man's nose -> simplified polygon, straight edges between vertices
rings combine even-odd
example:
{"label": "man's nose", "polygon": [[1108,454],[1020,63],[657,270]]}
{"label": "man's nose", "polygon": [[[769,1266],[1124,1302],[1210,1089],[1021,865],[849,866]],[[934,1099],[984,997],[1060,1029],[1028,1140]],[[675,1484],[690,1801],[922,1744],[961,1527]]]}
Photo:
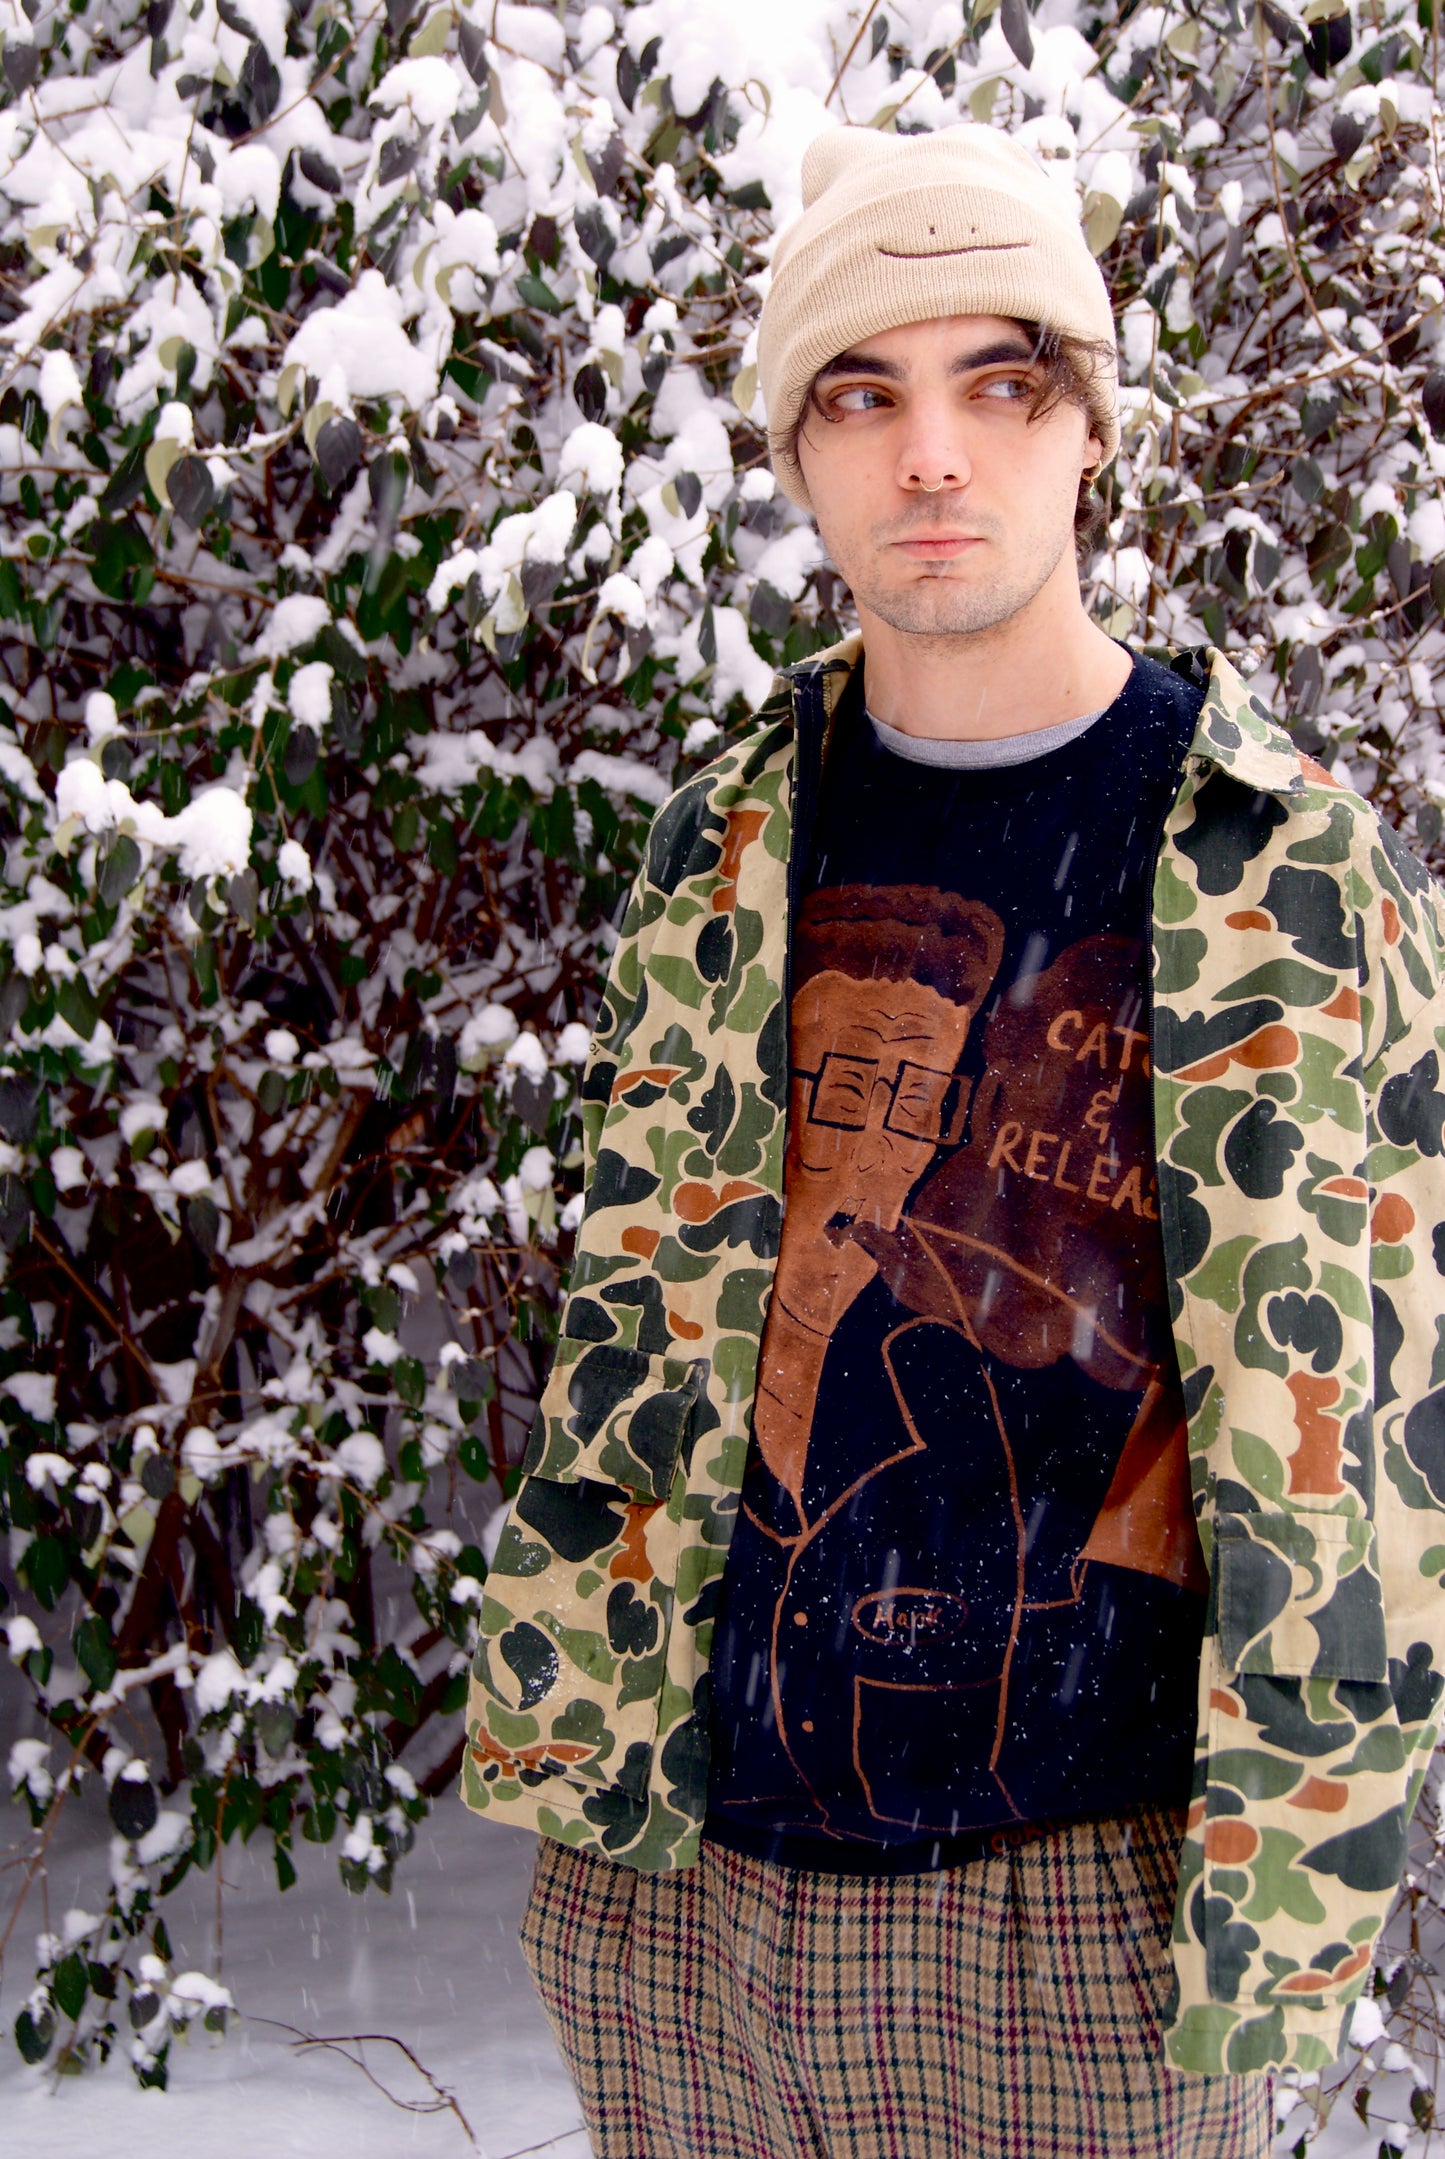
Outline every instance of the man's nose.
{"label": "man's nose", "polygon": [[885,1121],[888,1107],[886,1101],[881,1109],[876,1108],[859,1134],[852,1164],[855,1187],[867,1198],[868,1179],[893,1168],[900,1153],[898,1136],[888,1129]]}
{"label": "man's nose", "polygon": [[908,492],[937,493],[945,489],[961,489],[970,482],[972,467],[958,414],[948,402],[928,400],[913,406],[900,448],[898,482]]}

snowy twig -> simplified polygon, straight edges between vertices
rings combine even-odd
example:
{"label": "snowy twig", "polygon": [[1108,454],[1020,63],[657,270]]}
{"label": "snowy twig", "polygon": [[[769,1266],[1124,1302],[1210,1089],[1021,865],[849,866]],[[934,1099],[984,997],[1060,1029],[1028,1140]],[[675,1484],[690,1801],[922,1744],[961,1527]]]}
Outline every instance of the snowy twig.
{"label": "snowy twig", "polygon": [[[360,2070],[382,2095],[401,2110],[416,2114],[453,2113],[473,2146],[477,2148],[476,2135],[454,2094],[441,2085],[406,2043],[392,2035],[369,2033],[322,2036],[307,2034],[282,2021],[263,2017],[253,2017],[249,2020],[291,2033],[293,2047],[296,2052],[318,2048],[335,2051]],[[383,2084],[361,2057],[347,2052],[348,2047],[363,2047],[366,2043],[385,2044],[398,2048],[436,2096],[430,2100],[409,2101],[398,2097]]]}
{"label": "snowy twig", "polygon": [[835,75],[824,104],[825,110],[839,89],[842,79],[878,7],[879,0],[871,0],[869,5]]}

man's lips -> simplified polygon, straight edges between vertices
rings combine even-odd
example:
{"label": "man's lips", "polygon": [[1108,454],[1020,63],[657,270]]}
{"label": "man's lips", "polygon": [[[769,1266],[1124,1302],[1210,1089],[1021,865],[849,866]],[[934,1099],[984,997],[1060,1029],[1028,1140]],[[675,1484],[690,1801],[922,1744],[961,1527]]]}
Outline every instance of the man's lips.
{"label": "man's lips", "polygon": [[916,559],[947,559],[960,555],[968,549],[982,543],[978,536],[955,534],[933,534],[921,536],[912,535],[890,543],[895,549],[908,557]]}

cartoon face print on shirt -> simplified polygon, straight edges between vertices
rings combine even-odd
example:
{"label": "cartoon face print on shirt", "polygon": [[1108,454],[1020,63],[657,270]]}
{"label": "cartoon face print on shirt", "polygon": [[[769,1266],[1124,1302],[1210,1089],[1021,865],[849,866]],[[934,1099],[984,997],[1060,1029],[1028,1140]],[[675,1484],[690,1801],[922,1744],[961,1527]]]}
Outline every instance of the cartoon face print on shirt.
{"label": "cartoon face print on shirt", "polygon": [[786,1223],[763,1354],[754,1421],[761,1454],[778,1482],[799,1499],[823,1360],[838,1322],[875,1273],[875,1260],[855,1233],[862,1227],[886,1236],[896,1231],[909,1194],[937,1156],[963,1129],[969,1086],[956,1070],[975,1013],[993,981],[1003,946],[1003,927],[989,908],[930,887],[842,887],[814,893],[801,910],[796,939]]}

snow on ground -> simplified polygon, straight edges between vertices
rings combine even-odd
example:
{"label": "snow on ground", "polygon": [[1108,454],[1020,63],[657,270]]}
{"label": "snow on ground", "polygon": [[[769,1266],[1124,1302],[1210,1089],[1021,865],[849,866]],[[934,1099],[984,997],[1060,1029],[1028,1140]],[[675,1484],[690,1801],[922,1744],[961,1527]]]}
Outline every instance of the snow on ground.
{"label": "snow on ground", "polygon": [[[403,2114],[335,2051],[295,2052],[291,2036],[260,2021],[268,2017],[312,2036],[383,2033],[405,2041],[439,2084],[453,2093],[476,2135],[479,2159],[591,2159],[580,2112],[515,1941],[535,1841],[523,1831],[477,1822],[454,1799],[442,1799],[400,1868],[392,1895],[350,1896],[339,1881],[334,1853],[297,1843],[298,1884],[278,1896],[262,1849],[226,1852],[222,1975],[241,2011],[221,2041],[197,2032],[172,2048],[170,2090],[143,2093],[124,2060],[67,2081],[24,2067],[10,2037],[28,1983],[30,1942],[45,1922],[33,1892],[10,1947],[0,1992],[0,2150],[35,2159],[414,2159],[469,2159],[468,2141],[454,2113]],[[52,1916],[94,1897],[107,1829],[89,1794],[52,1845],[49,1896]],[[186,1883],[165,1909],[179,1959],[213,1972],[215,1874]],[[395,2046],[370,2045],[366,2066],[400,2098],[431,2097]],[[22,1824],[18,1812],[0,1826],[13,1849]],[[0,1863],[0,1880],[13,1882],[19,1869]]]}

